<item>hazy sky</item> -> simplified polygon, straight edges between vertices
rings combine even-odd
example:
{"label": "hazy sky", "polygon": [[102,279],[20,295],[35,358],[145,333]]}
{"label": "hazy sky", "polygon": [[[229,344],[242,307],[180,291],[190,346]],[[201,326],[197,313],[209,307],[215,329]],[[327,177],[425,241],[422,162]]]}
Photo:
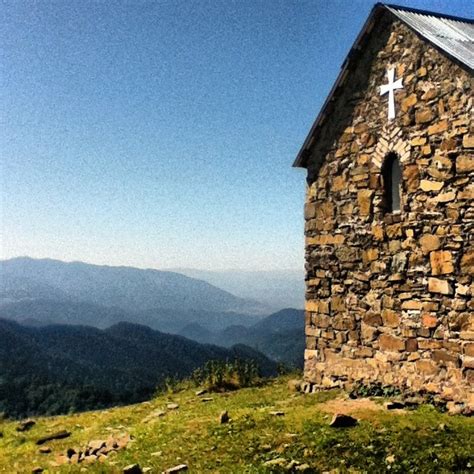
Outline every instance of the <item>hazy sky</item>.
{"label": "hazy sky", "polygon": [[[305,173],[290,167],[338,72],[343,60],[375,1],[176,0],[136,1],[12,1],[1,1],[0,40],[2,45],[1,220],[3,258],[22,255],[159,268],[171,267],[267,269],[303,267],[303,209]],[[399,3],[461,16],[474,16],[472,0],[412,1]]]}

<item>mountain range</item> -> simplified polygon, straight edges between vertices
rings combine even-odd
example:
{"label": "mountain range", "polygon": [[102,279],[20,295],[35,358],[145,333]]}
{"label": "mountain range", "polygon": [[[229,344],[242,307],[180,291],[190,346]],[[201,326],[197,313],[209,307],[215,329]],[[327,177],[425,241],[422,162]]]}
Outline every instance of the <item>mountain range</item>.
{"label": "mountain range", "polygon": [[189,277],[175,272],[124,267],[101,266],[79,262],[65,262],[49,259],[35,259],[24,257],[0,261],[0,274],[2,279],[0,287],[0,302],[18,301],[20,299],[37,299],[81,301],[108,307],[115,307],[132,312],[152,310],[156,308],[177,309],[181,311],[202,310],[213,312],[233,312],[245,314],[268,314],[268,307],[254,300],[241,298],[199,279]]}
{"label": "mountain range", "polygon": [[124,267],[99,266],[78,262],[67,263],[55,260],[21,257],[0,262],[0,317],[37,325],[54,323],[69,324],[83,324],[104,328],[121,321],[132,321],[166,332],[178,333],[185,325],[196,322],[210,330],[220,330],[232,324],[250,326],[270,311],[266,306],[256,301],[237,297],[206,282],[175,273]]}

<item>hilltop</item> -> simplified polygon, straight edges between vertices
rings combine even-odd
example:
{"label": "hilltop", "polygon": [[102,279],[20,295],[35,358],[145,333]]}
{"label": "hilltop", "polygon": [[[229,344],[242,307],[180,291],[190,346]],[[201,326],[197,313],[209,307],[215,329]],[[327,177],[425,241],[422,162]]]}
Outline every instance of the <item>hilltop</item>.
{"label": "hilltop", "polygon": [[[289,391],[287,378],[281,377],[256,388],[250,388],[224,393],[196,394],[196,387],[158,396],[151,401],[129,406],[64,416],[38,418],[35,425],[25,432],[17,432],[18,421],[0,421],[0,472],[30,472],[36,466],[55,472],[79,472],[86,466],[88,472],[122,473],[125,466],[135,463],[155,474],[177,465],[186,464],[191,473],[216,472],[222,473],[307,472],[374,472],[381,473],[468,472],[474,463],[474,419],[440,413],[430,406],[424,406],[412,411],[399,410],[389,411],[383,405],[383,400],[349,400],[336,391],[307,394]],[[125,447],[102,456],[100,460],[90,459],[91,464],[56,464],[64,461],[67,449],[85,449],[88,445],[99,446],[107,440]],[[332,428],[329,424],[334,412],[352,414],[360,422],[353,428]],[[48,442],[40,446],[48,453],[39,453],[39,446],[34,443],[44,435],[66,429],[71,434],[67,438]],[[219,416],[226,409],[231,421],[221,424]]]}

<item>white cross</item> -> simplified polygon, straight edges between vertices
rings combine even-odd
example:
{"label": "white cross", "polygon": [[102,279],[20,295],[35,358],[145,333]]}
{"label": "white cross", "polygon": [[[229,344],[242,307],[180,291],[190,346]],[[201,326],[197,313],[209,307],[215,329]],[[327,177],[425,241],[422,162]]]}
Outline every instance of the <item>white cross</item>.
{"label": "white cross", "polygon": [[391,120],[395,118],[394,90],[403,88],[402,82],[402,78],[401,78],[394,82],[395,73],[395,69],[393,67],[387,71],[387,74],[389,83],[385,85],[380,86],[380,95],[385,95],[388,91],[389,95],[389,102],[388,115],[388,119]]}

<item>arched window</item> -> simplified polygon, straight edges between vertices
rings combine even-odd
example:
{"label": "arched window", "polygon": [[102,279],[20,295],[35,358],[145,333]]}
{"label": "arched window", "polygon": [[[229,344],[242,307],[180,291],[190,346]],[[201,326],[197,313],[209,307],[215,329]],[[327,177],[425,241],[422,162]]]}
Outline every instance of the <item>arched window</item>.
{"label": "arched window", "polygon": [[382,172],[384,188],[384,205],[386,214],[396,211],[400,211],[401,193],[401,168],[399,159],[396,153],[390,152],[385,158]]}

